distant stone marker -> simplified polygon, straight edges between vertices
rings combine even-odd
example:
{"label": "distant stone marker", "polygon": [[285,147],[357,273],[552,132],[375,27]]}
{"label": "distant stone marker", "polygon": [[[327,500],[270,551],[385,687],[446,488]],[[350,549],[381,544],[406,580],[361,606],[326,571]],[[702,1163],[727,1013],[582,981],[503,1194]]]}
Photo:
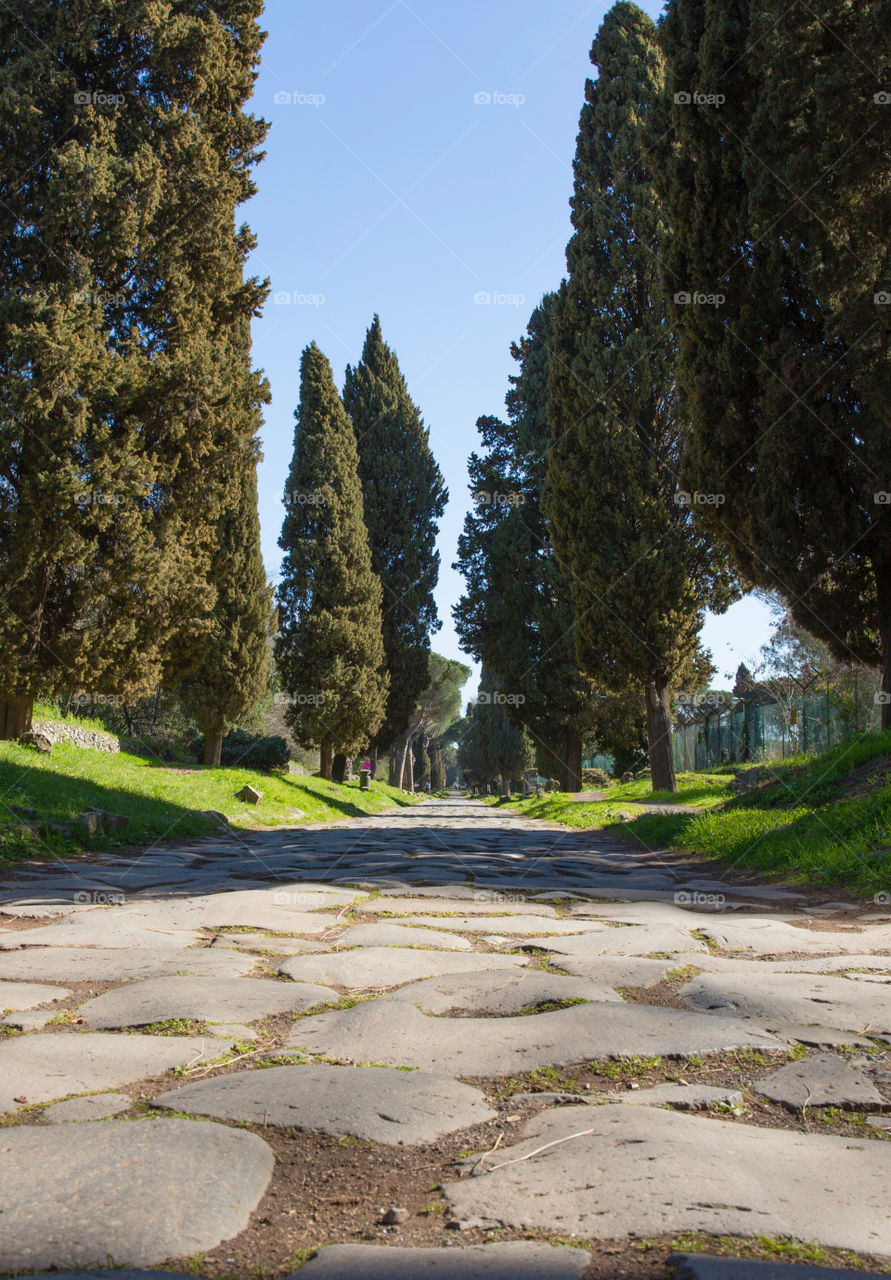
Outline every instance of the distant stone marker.
{"label": "distant stone marker", "polygon": [[237,793],[235,798],[239,799],[245,803],[256,805],[262,800],[264,794],[249,784],[245,784],[245,786]]}

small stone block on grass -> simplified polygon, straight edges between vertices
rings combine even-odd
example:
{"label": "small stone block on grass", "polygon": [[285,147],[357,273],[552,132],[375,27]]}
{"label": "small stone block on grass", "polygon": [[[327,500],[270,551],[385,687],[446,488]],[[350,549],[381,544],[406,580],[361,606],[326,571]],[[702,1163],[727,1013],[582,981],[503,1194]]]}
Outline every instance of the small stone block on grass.
{"label": "small stone block on grass", "polygon": [[249,784],[245,784],[240,791],[236,793],[236,798],[248,804],[255,805],[259,804],[264,794]]}

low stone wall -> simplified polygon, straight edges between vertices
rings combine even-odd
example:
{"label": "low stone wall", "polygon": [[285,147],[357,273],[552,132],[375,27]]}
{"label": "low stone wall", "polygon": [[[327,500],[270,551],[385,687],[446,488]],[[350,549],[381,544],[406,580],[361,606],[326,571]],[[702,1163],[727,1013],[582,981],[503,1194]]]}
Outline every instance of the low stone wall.
{"label": "low stone wall", "polygon": [[61,722],[35,720],[32,725],[32,732],[46,734],[54,743],[63,742],[82,748],[90,748],[111,753],[118,753],[120,749],[120,740],[114,735]]}

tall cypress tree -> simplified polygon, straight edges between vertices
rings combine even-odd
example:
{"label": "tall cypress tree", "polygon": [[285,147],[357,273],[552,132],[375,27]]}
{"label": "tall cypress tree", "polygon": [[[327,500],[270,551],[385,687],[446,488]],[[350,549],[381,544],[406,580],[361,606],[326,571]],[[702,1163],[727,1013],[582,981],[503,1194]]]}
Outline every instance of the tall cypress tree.
{"label": "tall cypress tree", "polygon": [[362,356],[355,368],[347,367],[343,400],[355,430],[372,565],[383,587],[383,634],[390,685],[385,719],[375,739],[375,750],[386,751],[406,729],[419,694],[427,686],[431,634],[440,628],[433,594],[439,573],[439,555],[435,548],[439,520],[449,497],[429,443],[429,434],[419,410],[410,398],[396,355],[383,340],[379,318],[375,315],[366,335]]}
{"label": "tall cypress tree", "polygon": [[329,362],[314,342],[303,353],[293,459],[284,491],[286,514],[279,543],[285,553],[278,594],[280,628],[274,649],[282,686],[293,700],[285,716],[298,742],[305,747],[321,746],[321,775],[330,779],[335,750],[351,756],[372,742],[384,718],[389,683],[381,627],[381,583],[372,568],[365,521],[354,430],[335,387]]}
{"label": "tall cypress tree", "polygon": [[[780,14],[763,0],[718,9],[695,0],[671,0],[661,29],[669,76],[663,111],[654,131],[660,188],[674,224],[683,232],[663,246],[671,315],[679,336],[679,377],[691,423],[685,462],[686,488],[725,492],[722,508],[704,508],[703,517],[749,581],[782,593],[796,621],[824,641],[841,660],[884,664],[883,725],[891,727],[891,519],[887,496],[891,466],[891,359],[887,334],[891,325],[891,173],[887,160],[887,13],[875,3],[791,6]],[[694,289],[724,296],[720,308],[685,306],[684,295]],[[693,88],[706,99],[690,100]]]}
{"label": "tall cypress tree", "polygon": [[519,367],[506,398],[508,422],[486,416],[477,423],[486,455],[472,454],[468,465],[471,493],[477,503],[465,520],[456,567],[466,578],[465,593],[454,609],[456,628],[466,649],[501,677],[502,688],[514,695],[505,712],[517,726],[525,727],[535,743],[541,769],[560,780],[563,791],[580,790],[582,743],[602,724],[602,693],[578,670],[570,589],[551,549],[541,505],[549,436],[549,343],[556,295],[548,294],[533,312],[524,337],[510,349]]}
{"label": "tall cypress tree", "polygon": [[591,61],[600,68],[596,83],[588,80],[577,145],[572,216],[574,234],[567,248],[569,279],[558,301],[551,355],[551,408],[554,438],[549,457],[545,506],[558,559],[571,585],[576,615],[576,636],[581,666],[600,683],[618,692],[637,687],[645,695],[651,775],[654,789],[676,790],[670,735],[670,693],[696,671],[699,688],[703,669],[699,638],[706,606],[721,607],[731,598],[723,568],[687,507],[677,502],[682,440],[674,387],[674,352],[657,275],[658,252],[668,233],[643,153],[649,118],[663,84],[654,23],[634,5],[622,0],[607,13],[592,47]]}
{"label": "tall cypress tree", "polygon": [[0,734],[13,735],[27,726],[34,695],[81,687],[138,694],[176,676],[197,659],[214,599],[209,572],[216,526],[225,498],[225,458],[238,448],[238,426],[230,414],[232,399],[251,395],[251,374],[242,367],[241,327],[263,300],[263,285],[242,278],[252,236],[235,227],[235,209],[254,192],[250,176],[266,126],[244,113],[261,44],[261,0],[183,0],[172,22],[167,8],[142,0],[123,7],[111,1],[64,7],[51,0],[12,0],[0,10],[0,140],[5,156],[0,188],[0,569],[5,587],[0,612]]}
{"label": "tall cypress tree", "polygon": [[218,542],[213,567],[216,596],[210,632],[204,642],[202,660],[180,685],[180,698],[205,734],[204,765],[219,767],[223,735],[260,702],[267,690],[268,642],[274,628],[273,591],[267,584],[260,545],[260,528],[257,504],[256,455],[239,458],[233,474],[232,492],[239,500],[222,514],[218,524]]}

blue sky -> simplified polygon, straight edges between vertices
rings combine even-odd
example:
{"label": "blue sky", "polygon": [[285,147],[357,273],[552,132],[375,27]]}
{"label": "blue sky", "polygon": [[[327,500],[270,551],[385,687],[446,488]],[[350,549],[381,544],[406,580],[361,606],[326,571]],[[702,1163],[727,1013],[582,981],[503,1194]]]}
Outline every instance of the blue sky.
{"label": "blue sky", "polygon": [[[346,363],[357,361],[372,313],[379,312],[385,338],[397,353],[411,393],[424,414],[451,499],[440,531],[442,570],[437,598],[443,625],[433,645],[448,656],[462,657],[449,615],[463,583],[450,567],[468,503],[466,458],[476,446],[475,421],[482,414],[501,414],[513,362],[508,351],[543,293],[557,285],[564,271],[575,140],[592,40],[607,5],[574,0],[389,0],[267,0],[264,24],[269,33],[252,110],[271,122],[266,159],[255,175],[260,191],[245,213],[260,242],[250,268],[272,281],[273,294],[254,330],[254,359],[271,381],[273,400],[266,412],[260,480],[260,507],[266,571],[278,572],[282,490],[291,455],[300,352],[313,339],[327,353],[340,386]],[[720,675],[755,657],[769,630],[766,606],[748,599],[706,625],[705,638],[716,658]],[[659,6],[642,5],[655,18]]]}

